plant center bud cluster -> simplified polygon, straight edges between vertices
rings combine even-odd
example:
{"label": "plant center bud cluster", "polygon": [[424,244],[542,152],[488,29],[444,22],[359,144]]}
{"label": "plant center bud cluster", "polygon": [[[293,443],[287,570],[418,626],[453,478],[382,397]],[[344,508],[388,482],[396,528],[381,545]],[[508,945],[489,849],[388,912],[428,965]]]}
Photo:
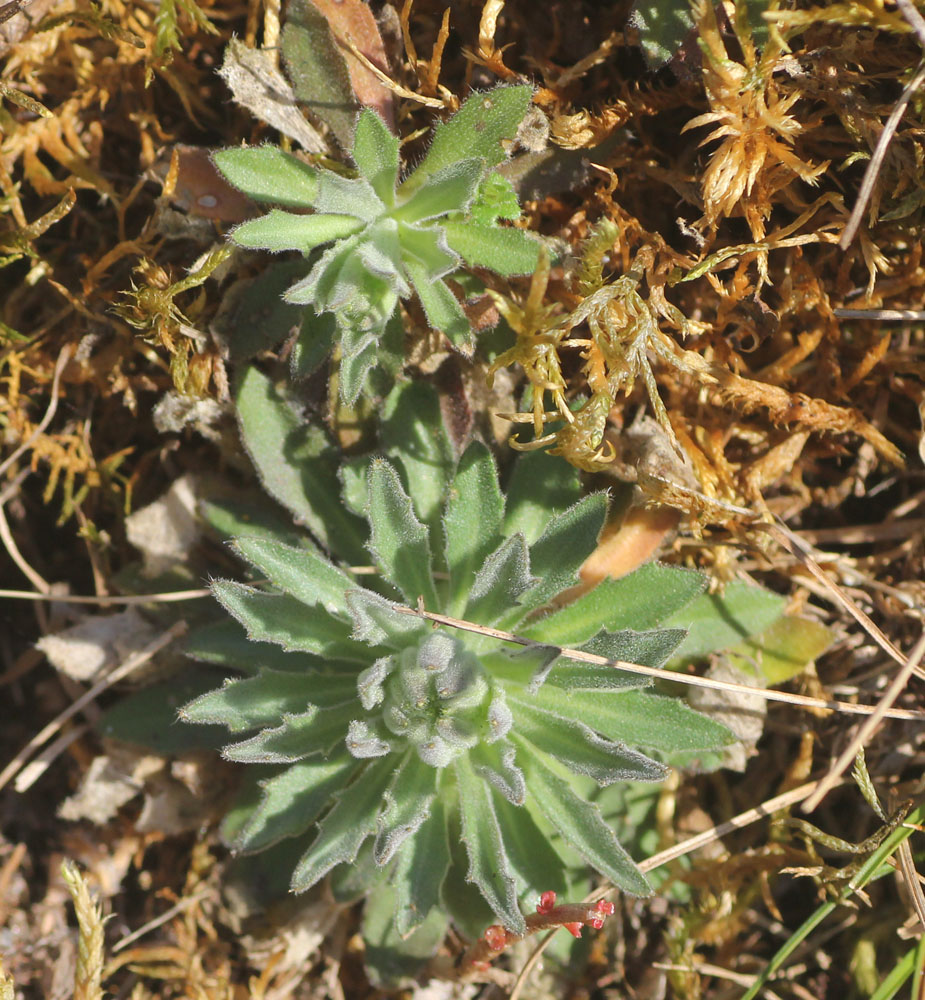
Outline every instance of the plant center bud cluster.
{"label": "plant center bud cluster", "polygon": [[349,751],[356,757],[379,756],[412,744],[422,760],[433,767],[442,768],[481,741],[492,742],[503,737],[510,730],[512,719],[500,691],[494,690],[478,658],[457,638],[447,633],[434,632],[417,645],[377,661],[358,677],[358,692],[362,706],[375,714],[352,722],[347,743]]}

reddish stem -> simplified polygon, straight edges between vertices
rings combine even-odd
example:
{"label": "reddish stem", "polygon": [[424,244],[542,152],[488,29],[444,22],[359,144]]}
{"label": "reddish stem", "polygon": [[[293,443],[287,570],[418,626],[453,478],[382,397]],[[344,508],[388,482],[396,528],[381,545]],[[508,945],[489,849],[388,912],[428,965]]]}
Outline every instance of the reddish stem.
{"label": "reddish stem", "polygon": [[524,917],[527,927],[525,935],[517,934],[496,923],[488,927],[481,938],[470,947],[463,956],[458,967],[458,974],[462,976],[473,970],[486,970],[493,959],[511,944],[538,932],[563,926],[576,938],[580,937],[584,925],[600,930],[606,918],[614,913],[615,908],[612,902],[601,900],[594,904],[556,904],[556,894],[552,890],[541,894],[535,913]]}

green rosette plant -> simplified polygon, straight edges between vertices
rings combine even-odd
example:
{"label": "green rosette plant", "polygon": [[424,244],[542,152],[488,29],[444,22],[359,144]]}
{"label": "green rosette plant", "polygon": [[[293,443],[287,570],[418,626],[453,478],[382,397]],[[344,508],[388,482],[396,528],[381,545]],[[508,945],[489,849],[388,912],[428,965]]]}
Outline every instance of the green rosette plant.
{"label": "green rosette plant", "polygon": [[[233,543],[260,584],[214,580],[213,593],[251,639],[249,661],[237,654],[246,675],[194,700],[180,713],[188,722],[223,724],[235,738],[222,752],[231,761],[262,766],[259,795],[237,813],[235,846],[243,852],[259,851],[292,837],[304,844],[290,883],[296,893],[308,889],[329,873],[361,869],[360,893],[380,885],[388,894],[388,913],[377,915],[380,937],[391,934],[396,948],[426,922],[443,929],[448,915],[468,934],[495,918],[511,932],[523,933],[524,915],[543,891],[568,892],[575,871],[590,866],[625,892],[646,895],[650,886],[592,802],[594,791],[621,781],[659,781],[672,754],[714,750],[730,742],[728,730],[674,698],[644,690],[646,678],[562,656],[564,646],[652,666],[663,664],[685,638],[686,629],[656,627],[702,594],[706,579],[696,572],[652,564],[621,580],[607,580],[567,605],[556,606],[556,597],[577,582],[580,566],[597,543],[609,506],[604,492],[582,497],[575,472],[540,452],[520,456],[503,492],[494,460],[485,445],[472,443],[457,462],[441,430],[437,398],[425,384],[398,385],[385,402],[381,454],[342,466],[344,506],[324,537],[329,552],[261,527]],[[245,437],[272,492],[302,517],[313,509],[318,538],[325,516],[306,491],[322,499],[333,481],[321,449],[306,454],[303,478],[272,479],[275,447],[298,453],[300,429],[270,382],[252,369],[238,394]],[[407,610],[421,608],[489,628],[481,633],[434,624]],[[375,572],[357,577],[340,558],[357,559],[357,539],[363,539]],[[492,635],[491,629],[514,632],[531,642],[522,648]]]}
{"label": "green rosette plant", "polygon": [[[389,354],[400,354],[401,321],[397,303],[416,293],[430,326],[441,331],[459,348],[470,348],[472,334],[466,315],[445,280],[465,265],[487,268],[505,276],[534,271],[539,259],[539,242],[519,229],[498,226],[498,219],[515,220],[521,212],[511,183],[493,171],[504,159],[531,102],[532,88],[520,84],[473,94],[448,121],[437,125],[432,143],[422,161],[403,181],[400,177],[399,140],[371,108],[362,110],[357,121],[351,155],[356,168],[355,176],[315,166],[272,146],[220,150],[213,155],[216,166],[228,180],[255,201],[283,206],[233,229],[230,237],[240,247],[278,252],[294,250],[313,256],[309,273],[284,292],[286,302],[310,307],[314,319],[305,335],[317,341],[300,347],[300,354],[319,362],[336,342],[340,350],[340,392],[345,401],[354,402],[385,344]],[[324,323],[323,314],[332,314],[335,323]]]}

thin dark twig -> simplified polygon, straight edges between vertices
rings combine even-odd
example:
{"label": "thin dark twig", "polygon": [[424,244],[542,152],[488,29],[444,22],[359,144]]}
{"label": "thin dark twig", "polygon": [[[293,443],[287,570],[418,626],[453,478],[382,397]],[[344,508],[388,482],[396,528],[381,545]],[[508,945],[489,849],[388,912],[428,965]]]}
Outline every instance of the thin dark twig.
{"label": "thin dark twig", "polygon": [[837,308],[833,310],[835,316],[839,318],[868,320],[880,322],[885,321],[925,321],[925,311],[921,310],[873,309],[861,309]]}
{"label": "thin dark twig", "polygon": [[23,6],[21,0],[9,0],[9,2],[5,3],[0,6],[0,25],[11,19],[23,10]]}
{"label": "thin dark twig", "polygon": [[889,144],[898,126],[901,117],[910,99],[925,79],[925,61],[919,67],[914,77],[906,87],[897,102],[882,131],[867,167],[858,196],[850,217],[839,240],[839,248],[845,251],[855,237],[862,217],[870,198]]}
{"label": "thin dark twig", "polygon": [[875,711],[859,726],[858,731],[839,756],[828,772],[820,781],[815,791],[807,799],[803,806],[804,811],[813,811],[825,795],[836,784],[857,754],[886,716],[888,711],[905,687],[925,653],[925,631],[910,652],[907,660],[902,669],[897,673],[884,693]]}
{"label": "thin dark twig", "polygon": [[908,0],[896,0],[898,6],[900,11],[914,31],[919,41],[919,43],[925,50],[925,20],[914,5]]}

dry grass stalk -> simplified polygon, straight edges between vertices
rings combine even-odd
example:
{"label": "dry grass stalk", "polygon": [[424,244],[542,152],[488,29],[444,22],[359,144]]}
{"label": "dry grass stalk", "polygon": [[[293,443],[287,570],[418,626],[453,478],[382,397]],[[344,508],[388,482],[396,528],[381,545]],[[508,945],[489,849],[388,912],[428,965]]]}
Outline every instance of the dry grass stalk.
{"label": "dry grass stalk", "polygon": [[129,675],[147,662],[155,655],[186,632],[186,622],[177,622],[154,640],[109,673],[73,702],[49,723],[22,748],[0,774],[0,790],[4,787],[22,768],[38,749],[59,730],[68,721],[103,691]]}
{"label": "dry grass stalk", "polygon": [[[594,653],[563,647],[559,651],[568,658],[600,666],[605,666],[648,677],[669,680],[689,686],[736,693],[818,710],[831,710],[851,715],[870,715],[881,710],[881,706],[868,706],[826,699],[821,699],[770,689],[766,689],[639,665],[624,661],[612,660]],[[401,605],[392,605],[392,610],[405,614],[418,616],[433,623],[478,634],[525,647],[537,646],[535,641],[506,631],[455,618]],[[925,712],[888,708],[883,712],[883,717],[925,722]]]}
{"label": "dry grass stalk", "polygon": [[860,725],[857,732],[842,752],[804,805],[804,811],[811,811],[816,808],[823,798],[845,772],[873,734],[906,685],[925,654],[925,631],[910,652],[902,668],[897,672],[884,693],[874,712]]}

